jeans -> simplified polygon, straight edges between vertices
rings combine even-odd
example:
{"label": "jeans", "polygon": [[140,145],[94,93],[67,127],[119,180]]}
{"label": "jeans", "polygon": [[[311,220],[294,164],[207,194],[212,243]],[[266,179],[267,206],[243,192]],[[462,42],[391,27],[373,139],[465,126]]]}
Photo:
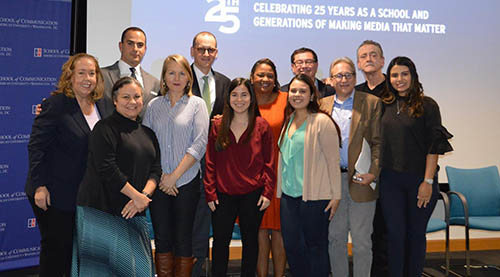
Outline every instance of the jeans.
{"label": "jeans", "polygon": [[302,201],[301,197],[294,198],[282,193],[280,204],[280,215],[283,240],[288,262],[292,276],[296,277],[309,276],[329,276],[328,237],[329,212],[323,212],[330,200]]}

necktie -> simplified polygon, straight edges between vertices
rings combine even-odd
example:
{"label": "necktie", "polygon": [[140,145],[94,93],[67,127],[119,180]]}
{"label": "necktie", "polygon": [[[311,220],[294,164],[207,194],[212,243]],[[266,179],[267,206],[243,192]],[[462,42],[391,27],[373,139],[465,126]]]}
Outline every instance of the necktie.
{"label": "necktie", "polygon": [[137,70],[133,67],[130,67],[131,75],[131,77],[137,80],[136,71]]}
{"label": "necktie", "polygon": [[208,76],[203,76],[202,78],[204,82],[202,96],[206,104],[208,113],[210,116],[211,112],[211,104],[210,89],[208,80]]}

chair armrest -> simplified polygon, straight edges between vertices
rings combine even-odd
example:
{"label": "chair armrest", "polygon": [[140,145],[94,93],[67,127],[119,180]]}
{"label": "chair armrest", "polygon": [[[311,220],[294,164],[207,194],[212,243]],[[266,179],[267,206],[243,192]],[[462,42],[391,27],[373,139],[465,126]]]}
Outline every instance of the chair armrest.
{"label": "chair armrest", "polygon": [[449,198],[447,194],[441,191],[440,190],[440,194],[444,203],[445,217],[445,221],[447,226],[449,226],[450,216],[450,202]]}
{"label": "chair armrest", "polygon": [[450,191],[446,193],[449,195],[456,195],[460,200],[461,201],[464,212],[465,225],[468,229],[469,223],[468,206],[467,201],[465,197],[462,193],[454,191]]}

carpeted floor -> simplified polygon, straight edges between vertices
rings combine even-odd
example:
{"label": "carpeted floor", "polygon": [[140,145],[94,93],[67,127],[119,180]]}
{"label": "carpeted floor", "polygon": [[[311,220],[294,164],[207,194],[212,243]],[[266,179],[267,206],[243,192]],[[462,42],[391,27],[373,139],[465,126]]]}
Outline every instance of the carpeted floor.
{"label": "carpeted floor", "polygon": [[[496,277],[500,276],[500,263],[500,250],[495,250],[491,251],[475,251],[471,252],[471,264],[491,265],[487,268],[472,268],[472,276],[477,277]],[[444,253],[428,253],[426,257],[426,263],[424,271],[424,276],[428,276],[437,277],[444,276],[445,271],[440,267],[445,264]],[[465,276],[465,269],[463,266],[465,263],[465,252],[452,252],[450,257],[451,257],[452,272],[449,276]],[[35,267],[16,270],[0,272],[0,277],[38,277],[38,268]],[[240,260],[232,260],[229,264],[228,274],[235,277],[239,276]],[[270,266],[270,276],[272,276],[272,266]],[[288,273],[287,276],[291,276]]]}

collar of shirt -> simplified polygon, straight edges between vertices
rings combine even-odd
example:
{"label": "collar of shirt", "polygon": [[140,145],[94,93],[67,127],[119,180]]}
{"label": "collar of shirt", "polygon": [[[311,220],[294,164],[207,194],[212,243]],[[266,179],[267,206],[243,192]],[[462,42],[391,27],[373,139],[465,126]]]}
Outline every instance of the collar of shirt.
{"label": "collar of shirt", "polygon": [[340,129],[341,133],[342,146],[340,149],[340,167],[348,167],[348,151],[349,135],[350,131],[352,114],[353,104],[353,100],[355,92],[352,93],[346,100],[342,102],[337,100],[337,96],[335,93],[334,99],[334,103],[332,111],[332,117],[338,125]]}
{"label": "collar of shirt", "polygon": [[[178,103],[185,104],[188,102],[188,97],[190,97],[186,94],[184,94],[178,101],[176,104]],[[168,105],[168,107],[171,107],[171,104],[169,95],[168,90],[165,96],[164,95],[164,100]],[[175,108],[175,105],[174,106]]]}
{"label": "collar of shirt", "polygon": [[[127,64],[127,63],[120,59],[118,63],[118,65],[120,72],[120,77],[131,76],[131,72],[130,70],[131,66]],[[136,71],[135,73],[137,79],[141,84],[144,88],[143,78],[142,77],[141,70],[141,66],[140,64],[135,67]]]}
{"label": "collar of shirt", "polygon": [[208,75],[208,79],[210,91],[210,98],[212,106],[212,108],[215,101],[216,95],[216,88],[214,75],[212,70],[211,69],[207,75],[206,75],[195,65],[197,64],[193,64],[194,72],[198,82],[199,92],[200,90],[200,96],[203,97],[203,90],[204,82],[203,77]]}

